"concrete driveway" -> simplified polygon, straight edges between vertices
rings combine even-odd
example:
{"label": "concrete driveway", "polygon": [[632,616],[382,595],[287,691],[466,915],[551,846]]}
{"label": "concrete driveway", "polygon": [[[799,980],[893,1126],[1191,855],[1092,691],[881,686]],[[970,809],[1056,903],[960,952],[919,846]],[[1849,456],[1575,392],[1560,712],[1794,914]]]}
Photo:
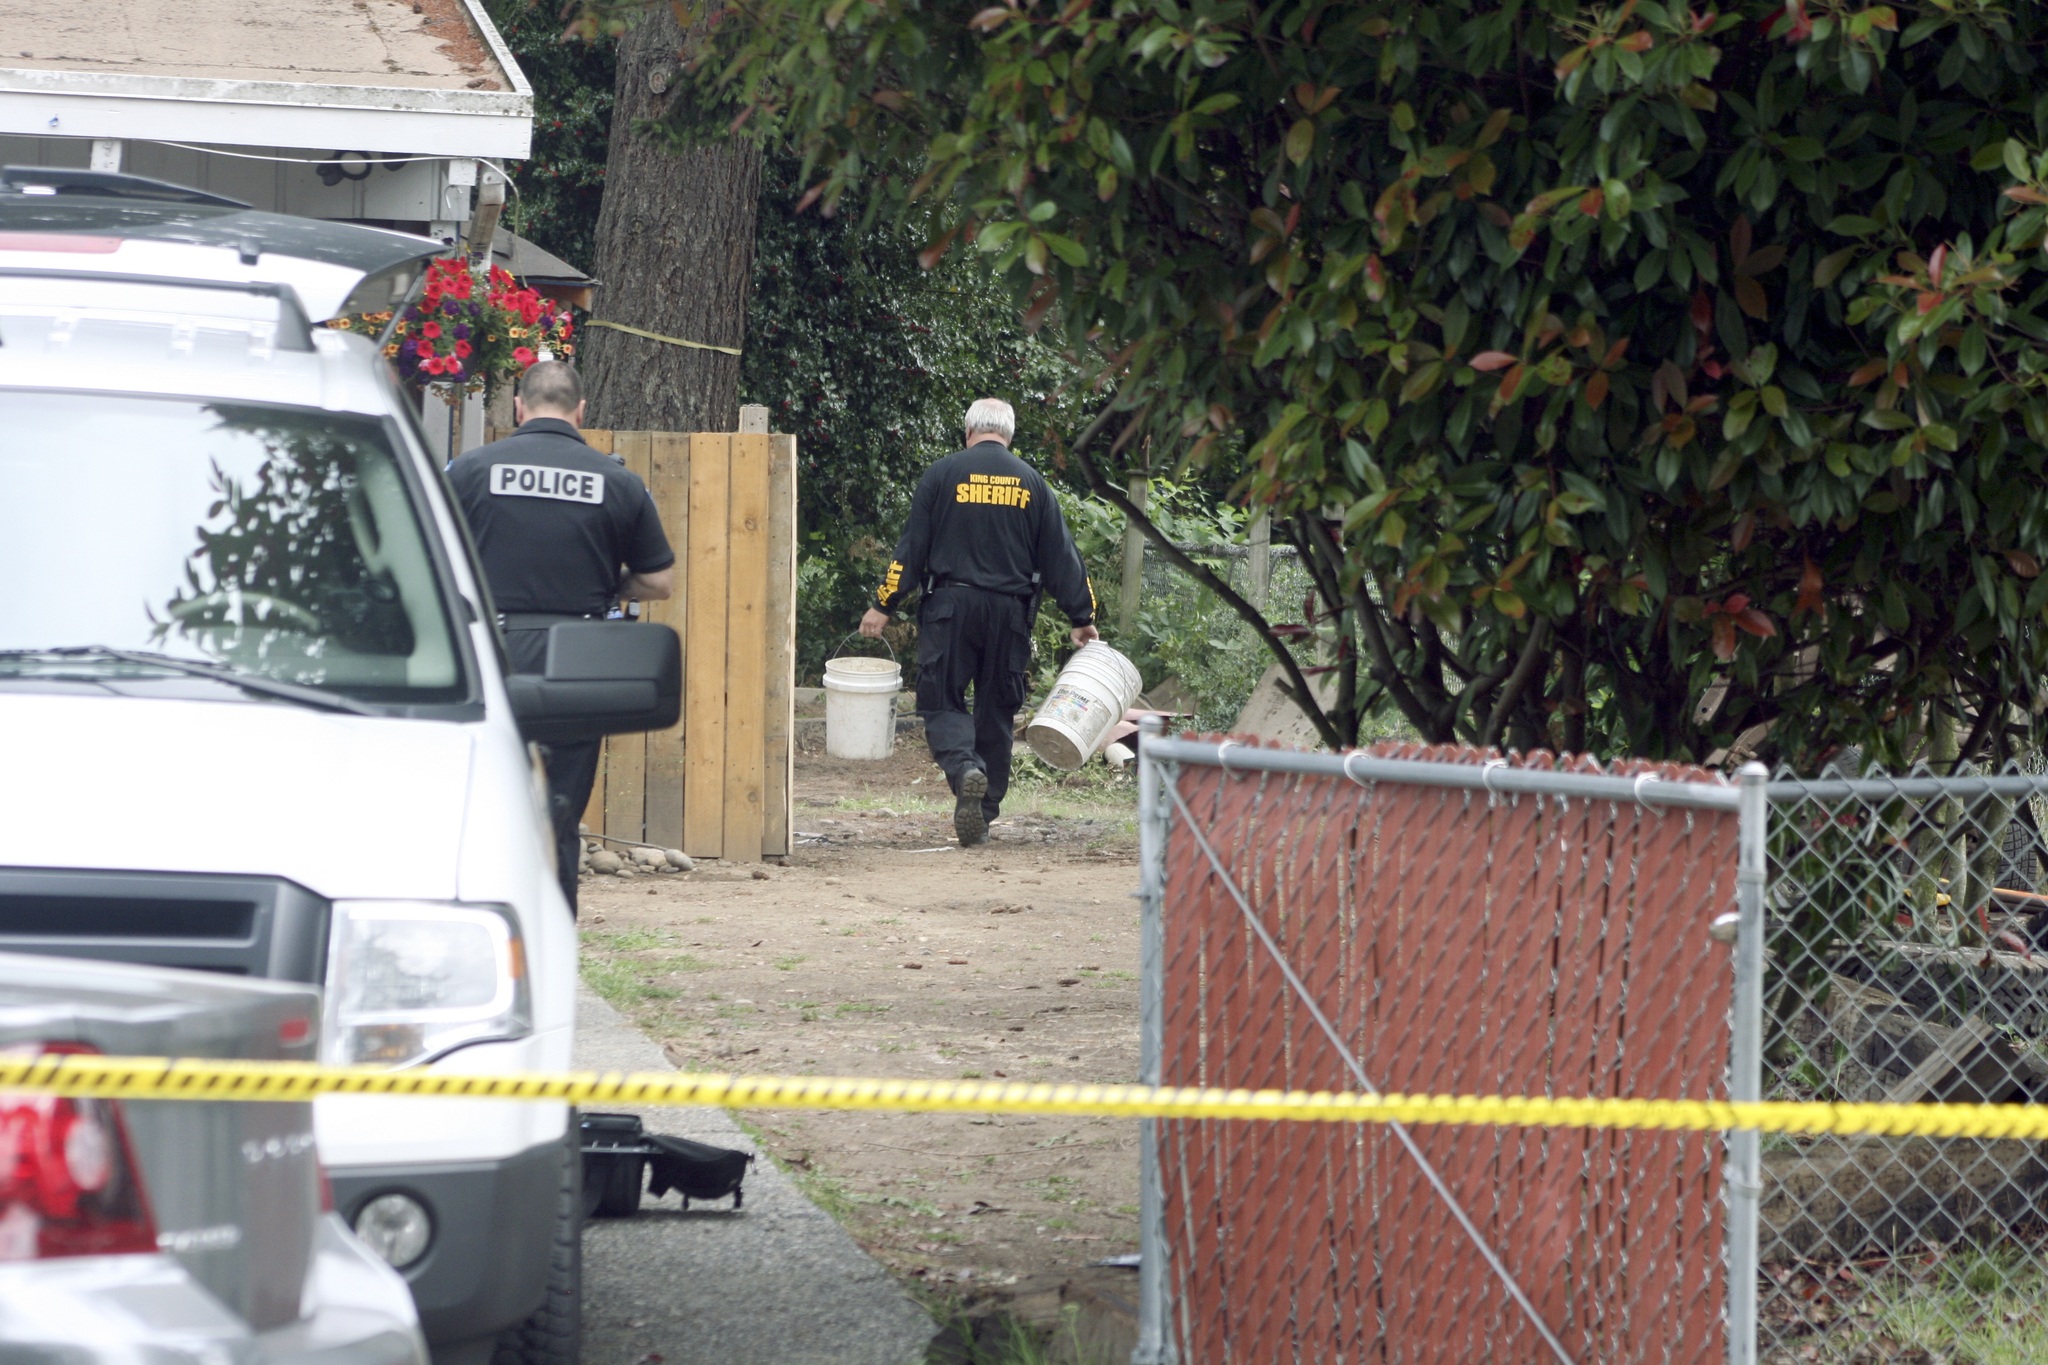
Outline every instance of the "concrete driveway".
{"label": "concrete driveway", "polygon": [[[744,1211],[733,1213],[726,1202],[683,1211],[679,1194],[644,1200],[636,1218],[592,1221],[584,1235],[583,1365],[921,1365],[937,1329],[931,1318],[842,1229],[764,1159],[757,1162],[746,1182]],[[645,1071],[673,1070],[656,1046],[586,988],[579,999],[577,1066],[594,1070]],[[752,1152],[756,1146],[722,1109],[639,1110],[651,1129]]]}

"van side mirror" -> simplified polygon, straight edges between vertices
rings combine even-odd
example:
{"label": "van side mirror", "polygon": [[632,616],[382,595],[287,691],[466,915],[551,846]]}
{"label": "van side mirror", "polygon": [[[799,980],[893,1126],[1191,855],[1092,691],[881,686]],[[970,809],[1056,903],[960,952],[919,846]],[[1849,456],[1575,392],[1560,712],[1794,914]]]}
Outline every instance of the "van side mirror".
{"label": "van side mirror", "polygon": [[555,624],[549,630],[544,674],[512,674],[504,680],[522,738],[541,743],[597,739],[605,735],[667,729],[681,716],[681,649],[677,632],[665,625],[626,622],[584,621]]}

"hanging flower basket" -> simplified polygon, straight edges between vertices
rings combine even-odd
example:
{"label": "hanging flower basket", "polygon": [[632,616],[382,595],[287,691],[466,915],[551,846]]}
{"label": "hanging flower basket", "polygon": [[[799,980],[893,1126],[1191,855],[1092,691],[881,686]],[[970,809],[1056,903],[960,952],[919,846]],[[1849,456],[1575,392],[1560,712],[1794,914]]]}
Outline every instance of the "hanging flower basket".
{"label": "hanging flower basket", "polygon": [[[420,301],[403,309],[385,351],[405,383],[418,386],[442,384],[475,393],[519,375],[540,359],[572,359],[574,326],[568,307],[520,286],[509,273],[493,265],[486,275],[473,270],[459,257],[432,260]],[[327,326],[377,338],[392,321],[392,312],[353,314],[330,321]]]}

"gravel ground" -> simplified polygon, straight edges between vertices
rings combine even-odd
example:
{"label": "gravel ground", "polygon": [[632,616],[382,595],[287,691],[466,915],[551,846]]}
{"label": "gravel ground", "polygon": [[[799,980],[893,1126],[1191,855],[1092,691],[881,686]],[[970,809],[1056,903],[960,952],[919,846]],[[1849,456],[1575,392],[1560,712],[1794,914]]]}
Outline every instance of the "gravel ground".
{"label": "gravel ground", "polygon": [[[746,1182],[745,1210],[734,1214],[724,1202],[683,1211],[678,1194],[645,1200],[636,1218],[593,1221],[584,1234],[584,1365],[909,1365],[924,1361],[936,1329],[931,1319],[845,1231],[764,1160],[756,1163]],[[603,1070],[672,1070],[661,1050],[587,989],[580,998],[576,1065]],[[700,1109],[640,1110],[652,1129],[752,1152],[758,1148],[723,1110]]]}

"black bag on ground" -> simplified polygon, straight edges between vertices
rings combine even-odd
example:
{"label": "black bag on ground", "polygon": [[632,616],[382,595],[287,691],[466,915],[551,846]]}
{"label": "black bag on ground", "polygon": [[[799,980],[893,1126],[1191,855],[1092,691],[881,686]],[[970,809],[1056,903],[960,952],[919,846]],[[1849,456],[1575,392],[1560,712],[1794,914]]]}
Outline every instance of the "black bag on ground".
{"label": "black bag on ground", "polygon": [[674,1189],[683,1194],[685,1209],[692,1198],[703,1200],[732,1196],[734,1210],[743,1207],[743,1181],[753,1158],[750,1154],[673,1136],[646,1133],[638,1115],[583,1112],[581,1120],[585,1217],[626,1217],[638,1211],[643,1181],[654,1198]]}
{"label": "black bag on ground", "polygon": [[672,1188],[681,1192],[686,1210],[691,1199],[710,1200],[732,1196],[735,1211],[743,1206],[743,1182],[753,1158],[750,1154],[674,1136],[647,1134],[646,1141],[658,1151],[649,1161],[648,1192],[658,1198]]}

